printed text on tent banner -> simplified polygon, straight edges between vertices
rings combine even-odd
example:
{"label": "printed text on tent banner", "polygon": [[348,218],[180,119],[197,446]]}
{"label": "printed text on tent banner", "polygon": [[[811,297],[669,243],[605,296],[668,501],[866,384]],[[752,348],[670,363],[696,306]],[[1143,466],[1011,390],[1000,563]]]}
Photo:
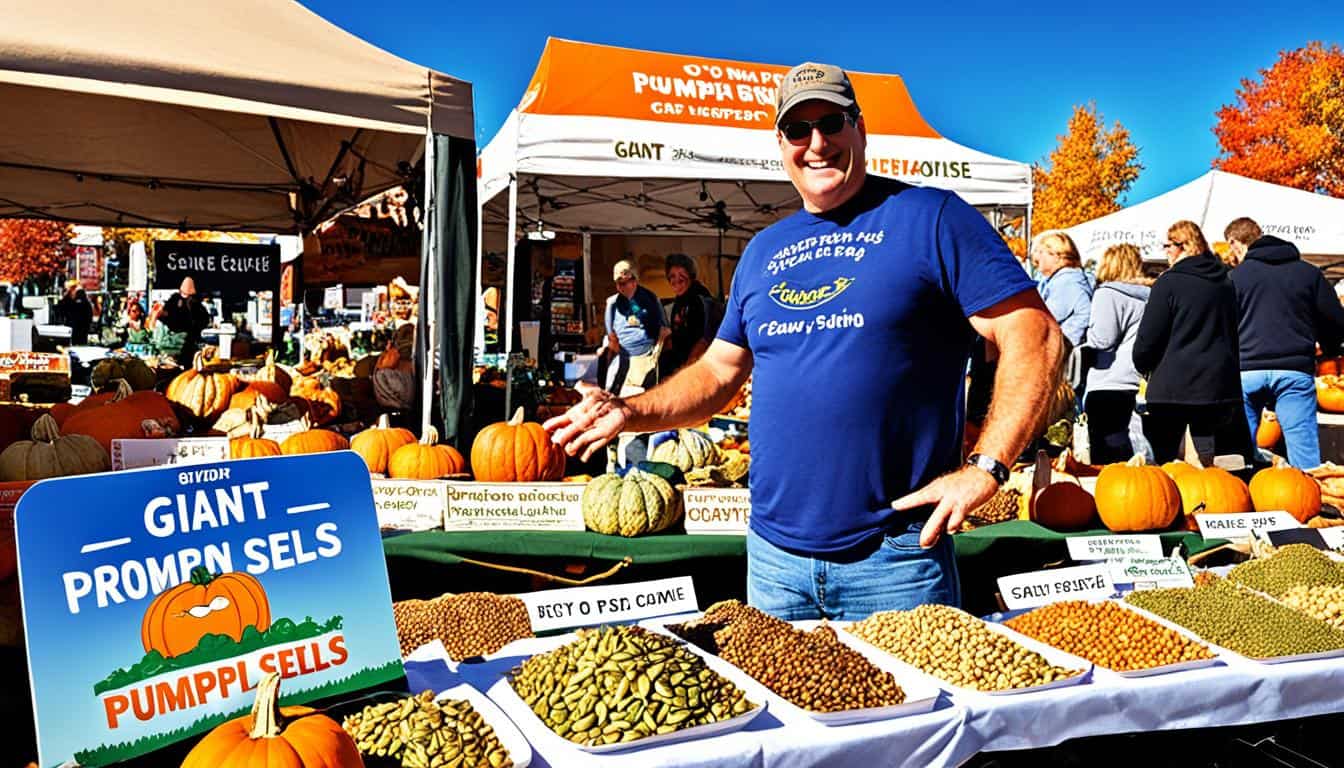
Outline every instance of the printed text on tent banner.
{"label": "printed text on tent banner", "polygon": [[124,760],[198,734],[251,708],[255,688],[266,673],[279,672],[286,701],[312,701],[379,685],[403,677],[386,568],[366,466],[355,453],[343,452],[135,470],[43,481],[22,495],[16,513],[20,583],[42,766],[71,760],[93,766]]}

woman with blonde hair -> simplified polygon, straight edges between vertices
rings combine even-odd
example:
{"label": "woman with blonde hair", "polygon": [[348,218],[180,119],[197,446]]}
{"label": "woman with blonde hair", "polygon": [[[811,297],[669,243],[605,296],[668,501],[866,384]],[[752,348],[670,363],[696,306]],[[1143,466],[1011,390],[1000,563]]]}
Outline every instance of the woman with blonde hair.
{"label": "woman with blonde hair", "polygon": [[1177,458],[1188,427],[1202,460],[1210,461],[1215,454],[1239,454],[1248,462],[1253,457],[1249,429],[1242,405],[1239,365],[1237,295],[1226,266],[1212,254],[1198,224],[1183,220],[1170,226],[1164,247],[1171,268],[1155,281],[1135,341],[1132,355],[1136,369],[1149,375],[1144,431],[1160,464]]}
{"label": "woman with blonde hair", "polygon": [[1052,315],[1060,325],[1066,339],[1075,348],[1082,344],[1087,330],[1092,298],[1092,286],[1082,268],[1080,254],[1073,240],[1063,231],[1051,230],[1034,237],[1030,253],[1032,263],[1044,278],[1039,287],[1039,291]]}
{"label": "woman with blonde hair", "polygon": [[1087,346],[1095,352],[1095,359],[1087,374],[1084,407],[1087,417],[1089,443],[1092,463],[1109,463],[1126,460],[1135,453],[1129,434],[1129,427],[1136,403],[1140,379],[1132,358],[1133,346],[1149,295],[1151,281],[1144,276],[1141,254],[1135,245],[1124,243],[1107,247],[1096,272],[1097,288],[1093,296],[1086,338]]}

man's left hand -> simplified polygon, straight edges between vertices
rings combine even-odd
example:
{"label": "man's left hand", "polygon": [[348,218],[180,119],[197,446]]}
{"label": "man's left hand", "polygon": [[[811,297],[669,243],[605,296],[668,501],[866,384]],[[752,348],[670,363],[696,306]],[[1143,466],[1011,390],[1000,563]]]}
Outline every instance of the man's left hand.
{"label": "man's left hand", "polygon": [[944,530],[949,534],[956,532],[969,514],[992,497],[998,489],[998,484],[987,471],[973,466],[964,466],[953,472],[940,476],[922,488],[892,502],[892,509],[903,511],[931,504],[937,505],[922,529],[919,545],[929,549],[937,543]]}

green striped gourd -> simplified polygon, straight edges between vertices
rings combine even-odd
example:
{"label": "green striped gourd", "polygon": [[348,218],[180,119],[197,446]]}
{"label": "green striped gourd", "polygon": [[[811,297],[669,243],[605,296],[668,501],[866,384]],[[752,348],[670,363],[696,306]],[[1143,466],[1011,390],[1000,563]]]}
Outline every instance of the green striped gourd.
{"label": "green striped gourd", "polygon": [[649,457],[650,461],[664,462],[676,466],[684,472],[697,468],[718,465],[721,459],[719,450],[705,433],[688,429],[677,429],[674,437],[669,436],[659,442],[655,436],[656,443]]}
{"label": "green striped gourd", "polygon": [[583,494],[581,504],[584,520],[588,528],[597,532],[631,537],[663,530],[676,523],[680,516],[679,500],[672,487],[665,479],[654,474],[633,468],[624,478],[614,474],[601,475],[589,482]]}

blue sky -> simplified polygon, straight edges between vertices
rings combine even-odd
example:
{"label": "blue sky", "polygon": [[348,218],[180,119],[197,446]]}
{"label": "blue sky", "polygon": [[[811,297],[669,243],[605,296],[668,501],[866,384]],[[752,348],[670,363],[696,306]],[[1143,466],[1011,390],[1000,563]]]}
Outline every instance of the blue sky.
{"label": "blue sky", "polygon": [[1344,43],[1344,12],[1338,0],[1298,0],[1286,4],[1237,2],[1015,3],[992,2],[926,3],[682,3],[432,2],[426,0],[374,3],[345,0],[302,0],[304,5],[347,30],[401,56],[474,83],[478,145],[489,141],[523,92],[548,35],[596,43],[779,64],[819,59],[854,70],[901,74],[924,116],[944,136],[989,153],[1026,162],[1039,162],[1052,149],[1074,106],[1094,100],[1108,122],[1119,119],[1131,132],[1145,169],[1126,200],[1133,205],[1206,172],[1218,150],[1211,129],[1219,106],[1233,102],[1239,81],[1274,63],[1279,51],[1315,40]]}

